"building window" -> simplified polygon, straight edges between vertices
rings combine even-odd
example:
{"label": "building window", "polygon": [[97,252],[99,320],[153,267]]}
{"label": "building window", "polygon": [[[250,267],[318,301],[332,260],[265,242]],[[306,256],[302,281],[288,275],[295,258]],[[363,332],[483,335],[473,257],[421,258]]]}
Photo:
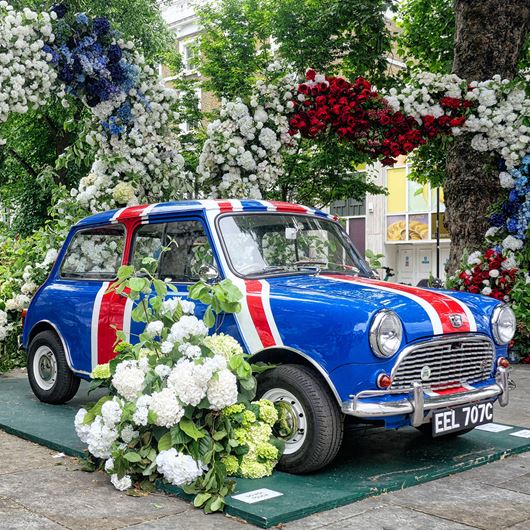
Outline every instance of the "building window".
{"label": "building window", "polygon": [[193,72],[196,68],[196,43],[194,39],[181,42],[181,52],[183,64],[183,68],[185,72]]}
{"label": "building window", "polygon": [[[430,242],[436,239],[436,211],[437,207],[436,190],[431,188],[429,184],[423,185],[407,179],[409,166],[388,168],[386,172],[388,195],[386,199],[386,242]],[[440,190],[440,239],[449,239],[449,235],[444,226],[444,216],[445,208],[443,190]]]}

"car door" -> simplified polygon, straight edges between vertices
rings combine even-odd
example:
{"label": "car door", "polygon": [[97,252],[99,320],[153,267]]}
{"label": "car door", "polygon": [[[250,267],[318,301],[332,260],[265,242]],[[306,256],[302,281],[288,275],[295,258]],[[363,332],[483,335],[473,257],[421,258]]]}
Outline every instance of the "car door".
{"label": "car door", "polygon": [[[142,261],[146,258],[153,258],[158,262],[157,277],[175,286],[176,291],[168,290],[167,299],[176,298],[188,300],[188,287],[199,281],[199,271],[202,265],[212,265],[217,266],[211,241],[206,227],[201,217],[183,217],[167,222],[143,225],[137,229],[134,236],[131,263],[138,271],[142,267]],[[224,315],[220,320],[221,325],[218,331],[232,335],[239,340],[237,325],[232,315]],[[132,342],[142,331],[143,325],[132,321],[130,325]],[[206,309],[205,305],[195,299],[195,316],[202,318]]]}
{"label": "car door", "polygon": [[111,352],[114,339],[104,332],[108,327],[104,321],[108,318],[107,306],[112,299],[108,291],[122,262],[126,236],[125,229],[121,224],[112,225],[88,227],[76,231],[67,243],[67,247],[55,280],[45,286],[46,296],[40,295],[40,299],[49,301],[53,306],[49,308],[49,314],[53,315],[53,322],[67,345],[73,369],[80,374],[89,374],[95,365],[105,360],[110,343]]}

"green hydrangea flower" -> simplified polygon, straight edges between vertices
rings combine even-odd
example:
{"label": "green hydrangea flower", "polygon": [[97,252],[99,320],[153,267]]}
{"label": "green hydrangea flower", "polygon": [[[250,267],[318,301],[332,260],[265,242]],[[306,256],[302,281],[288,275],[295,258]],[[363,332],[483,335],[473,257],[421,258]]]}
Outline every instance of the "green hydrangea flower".
{"label": "green hydrangea flower", "polygon": [[232,356],[244,353],[240,344],[232,337],[223,333],[220,333],[205,337],[203,344],[206,346],[216,354],[223,355],[228,361]]}
{"label": "green hydrangea flower", "polygon": [[231,419],[238,414],[243,412],[244,410],[245,412],[245,405],[241,403],[237,403],[227,407],[222,410],[222,415],[230,419]]}
{"label": "green hydrangea flower", "polygon": [[239,464],[238,460],[235,456],[231,455],[230,455],[223,457],[221,460],[222,464],[224,464],[226,468],[227,474],[229,476],[233,476],[237,474],[239,468]]}
{"label": "green hydrangea flower", "polygon": [[272,427],[277,422],[278,418],[278,413],[274,405],[271,401],[264,399],[253,403],[259,407],[259,419]]}
{"label": "green hydrangea flower", "polygon": [[233,438],[241,445],[243,445],[247,443],[248,433],[247,429],[246,429],[242,427],[234,429],[233,434]]}
{"label": "green hydrangea flower", "polygon": [[242,426],[247,427],[251,425],[256,422],[257,419],[255,415],[252,411],[248,410],[244,411],[243,414]]}
{"label": "green hydrangea flower", "polygon": [[107,379],[111,377],[110,371],[110,367],[109,363],[103,363],[105,364],[100,364],[96,366],[93,370],[90,375],[91,378],[96,379]]}
{"label": "green hydrangea flower", "polygon": [[266,460],[272,460],[276,461],[278,458],[278,450],[275,446],[268,442],[264,442],[266,443],[261,443],[257,445],[255,451],[257,456],[261,461]]}
{"label": "green hydrangea flower", "polygon": [[253,459],[244,457],[241,464],[240,469],[240,474],[243,478],[256,479],[266,476],[270,475],[272,472],[272,468],[266,464],[258,462]]}

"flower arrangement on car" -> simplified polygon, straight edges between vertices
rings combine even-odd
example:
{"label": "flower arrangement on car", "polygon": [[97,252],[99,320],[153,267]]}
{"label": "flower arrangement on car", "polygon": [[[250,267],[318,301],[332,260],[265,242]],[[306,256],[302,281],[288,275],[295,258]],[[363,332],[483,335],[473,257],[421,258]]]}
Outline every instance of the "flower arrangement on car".
{"label": "flower arrangement on car", "polygon": [[111,289],[137,302],[131,318],[146,325],[134,346],[126,341],[124,332],[117,330],[116,357],[108,363],[96,366],[92,374],[92,388],[108,387],[109,393],[90,406],[79,410],[75,419],[76,433],[85,442],[97,468],[102,466],[110,476],[112,484],[119,490],[134,488],[152,491],[159,478],[195,496],[194,505],[208,512],[223,510],[225,496],[233,490],[234,482],[226,478],[232,476],[259,478],[271,474],[283,451],[283,443],[273,436],[272,428],[279,418],[275,406],[268,400],[252,401],[257,387],[253,372],[267,370],[267,365],[251,365],[238,342],[230,336],[220,333],[208,334],[220,319],[219,314],[239,312],[241,293],[228,279],[212,285],[201,281],[188,289],[190,297],[208,305],[202,321],[194,315],[195,303],[177,298],[165,299],[169,289],[174,289],[173,285],[156,278],[145,268],[136,274],[132,266],[122,266]]}

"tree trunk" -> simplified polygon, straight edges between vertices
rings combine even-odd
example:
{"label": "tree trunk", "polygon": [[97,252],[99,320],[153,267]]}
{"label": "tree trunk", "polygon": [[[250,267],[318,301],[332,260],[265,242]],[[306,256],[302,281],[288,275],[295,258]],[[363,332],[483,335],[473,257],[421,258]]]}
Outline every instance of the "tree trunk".
{"label": "tree trunk", "polygon": [[[469,82],[490,79],[497,73],[504,79],[512,79],[516,72],[516,67],[530,27],[530,0],[455,0],[455,47],[453,72]],[[484,242],[484,235],[488,227],[487,216],[488,210],[499,198],[501,190],[496,167],[497,159],[473,150],[470,145],[470,137],[457,137],[449,150],[447,160],[447,177],[444,187],[446,207],[446,221],[451,240],[451,250],[447,270],[450,274],[456,269],[465,250],[471,251],[481,248]]]}

